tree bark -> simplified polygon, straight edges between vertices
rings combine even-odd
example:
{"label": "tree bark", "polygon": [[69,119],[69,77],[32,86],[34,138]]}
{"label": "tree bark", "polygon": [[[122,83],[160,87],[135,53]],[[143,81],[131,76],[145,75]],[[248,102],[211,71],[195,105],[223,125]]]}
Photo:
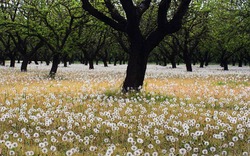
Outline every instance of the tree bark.
{"label": "tree bark", "polygon": [[67,67],[67,56],[65,54],[63,58],[64,67]]}
{"label": "tree bark", "polygon": [[27,68],[29,61],[29,57],[27,56],[23,56],[23,60],[21,66],[21,72],[27,72]]}
{"label": "tree bark", "polygon": [[12,56],[10,58],[10,67],[13,67],[14,69],[15,65],[15,58],[16,57]]}
{"label": "tree bark", "polygon": [[89,59],[88,61],[89,65],[89,69],[91,70],[94,69],[94,60],[93,59]]}
{"label": "tree bark", "polygon": [[188,72],[192,72],[192,64],[191,59],[188,53],[189,52],[184,52],[184,61],[186,65],[186,69]]}
{"label": "tree bark", "polygon": [[204,60],[200,60],[200,68],[204,68]]}
{"label": "tree bark", "polygon": [[172,68],[176,68],[177,67],[176,64],[175,58],[174,58],[170,60],[172,67]]}
{"label": "tree bark", "polygon": [[239,59],[239,62],[238,67],[242,67],[243,65],[243,60],[241,59]]}
{"label": "tree bark", "polygon": [[52,67],[50,71],[50,75],[49,73],[50,78],[55,78],[55,74],[57,73],[58,66],[60,62],[59,55],[60,54],[55,54],[53,57]]}
{"label": "tree bark", "polygon": [[47,59],[46,61],[45,61],[47,66],[49,66],[50,62],[51,61]]}
{"label": "tree bark", "polygon": [[227,60],[223,60],[222,64],[225,71],[229,70],[228,67],[228,61]]}
{"label": "tree bark", "polygon": [[142,38],[141,38],[139,34],[138,36],[134,36],[136,37],[130,40],[132,40],[130,50],[131,51],[129,57],[125,80],[123,84],[122,90],[123,92],[127,92],[131,90],[136,91],[140,91],[140,90],[143,85],[143,83],[145,75],[147,65],[148,57],[149,56],[144,46],[144,42]]}

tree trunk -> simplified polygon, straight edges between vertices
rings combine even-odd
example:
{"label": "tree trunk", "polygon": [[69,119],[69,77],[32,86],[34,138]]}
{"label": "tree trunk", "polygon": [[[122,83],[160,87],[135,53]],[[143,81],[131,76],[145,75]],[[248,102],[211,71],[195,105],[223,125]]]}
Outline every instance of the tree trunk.
{"label": "tree trunk", "polygon": [[5,58],[1,58],[0,63],[0,65],[5,66]]}
{"label": "tree trunk", "polygon": [[50,71],[50,75],[49,73],[50,78],[55,78],[55,76],[57,72],[58,66],[60,61],[59,56],[59,54],[55,54],[53,57],[52,67]]}
{"label": "tree trunk", "polygon": [[91,59],[89,59],[88,63],[89,61],[89,67],[90,71],[92,69],[94,69],[94,61],[91,57]]}
{"label": "tree trunk", "polygon": [[103,59],[104,67],[108,67],[107,59],[103,58],[105,59]]}
{"label": "tree trunk", "polygon": [[108,63],[111,64],[112,64],[112,57],[110,57]]}
{"label": "tree trunk", "polygon": [[99,60],[97,58],[96,60],[96,65],[100,64],[99,63]]}
{"label": "tree trunk", "polygon": [[239,59],[239,65],[237,66],[242,67],[243,65],[243,60],[241,59]]}
{"label": "tree trunk", "polygon": [[64,60],[64,67],[67,67],[67,61]]}
{"label": "tree trunk", "polygon": [[228,68],[228,64],[227,60],[223,60],[223,62],[222,62],[224,70],[226,70],[227,72]]}
{"label": "tree trunk", "polygon": [[47,58],[46,63],[46,65],[49,66],[50,62]]}
{"label": "tree trunk", "polygon": [[115,57],[114,62],[114,66],[118,65],[117,64],[117,59]]}
{"label": "tree trunk", "polygon": [[15,67],[15,57],[13,56],[11,57],[10,58],[10,67]]}
{"label": "tree trunk", "polygon": [[27,68],[29,61],[29,57],[27,56],[23,56],[23,60],[21,66],[21,72],[27,72]]}
{"label": "tree trunk", "polygon": [[163,66],[167,66],[167,60],[164,56],[163,61]]}
{"label": "tree trunk", "polygon": [[204,68],[204,60],[200,60],[200,68]]}
{"label": "tree trunk", "polygon": [[123,84],[122,90],[123,92],[127,92],[131,90],[134,91],[140,91],[140,90],[143,85],[147,64],[148,59],[148,55],[145,50],[143,46],[143,41],[137,40],[138,41],[132,42],[134,44],[131,44],[131,51],[129,57],[125,80]]}
{"label": "tree trunk", "polygon": [[64,67],[67,67],[67,55],[64,55],[63,59]]}
{"label": "tree trunk", "polygon": [[108,67],[108,52],[109,51],[105,50],[105,54],[102,58],[104,65],[104,67]]}
{"label": "tree trunk", "polygon": [[186,65],[186,69],[188,72],[192,72],[192,64],[190,56],[188,52],[186,50],[184,53],[184,61]]}
{"label": "tree trunk", "polygon": [[176,68],[176,62],[175,57],[171,58],[170,59],[170,63],[171,61],[172,68]]}

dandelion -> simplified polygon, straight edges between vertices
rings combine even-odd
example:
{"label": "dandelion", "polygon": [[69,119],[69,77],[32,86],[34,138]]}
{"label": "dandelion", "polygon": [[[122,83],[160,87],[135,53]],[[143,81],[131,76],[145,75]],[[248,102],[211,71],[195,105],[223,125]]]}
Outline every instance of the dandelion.
{"label": "dandelion", "polygon": [[137,146],[133,146],[135,145],[131,146],[131,150],[134,151],[138,150],[137,149]]}
{"label": "dandelion", "polygon": [[48,149],[47,148],[43,148],[42,151],[42,153],[47,153],[48,151]]}
{"label": "dandelion", "polygon": [[173,147],[169,149],[170,153],[174,153],[175,152],[175,148]]}
{"label": "dandelion", "polygon": [[152,156],[158,156],[158,151],[157,153],[156,151],[152,153]]}
{"label": "dandelion", "polygon": [[133,156],[133,153],[129,152],[127,152],[126,156]]}
{"label": "dandelion", "polygon": [[181,155],[185,155],[187,151],[186,150],[185,148],[181,148],[180,150],[179,148],[179,152]]}
{"label": "dandelion", "polygon": [[150,149],[152,149],[154,146],[152,144],[148,144],[148,146],[146,146]]}
{"label": "dandelion", "polygon": [[45,144],[41,142],[40,144],[39,142],[39,147],[42,148],[46,147],[45,146]]}
{"label": "dandelion", "polygon": [[162,149],[161,153],[162,151],[162,154],[166,154],[167,152],[167,150],[166,149]]}
{"label": "dandelion", "polygon": [[145,151],[144,156],[150,156],[150,153],[146,152]]}
{"label": "dandelion", "polygon": [[233,142],[237,142],[238,141],[238,137],[236,136],[235,135],[232,139]]}
{"label": "dandelion", "polygon": [[242,156],[248,156],[248,152],[244,152],[243,151]]}
{"label": "dandelion", "polygon": [[20,135],[18,133],[14,133],[13,136],[15,138],[16,138]]}
{"label": "dandelion", "polygon": [[13,148],[15,148],[19,145],[18,144],[17,142],[13,142],[12,145]]}
{"label": "dandelion", "polygon": [[226,156],[227,155],[227,151],[222,151],[222,156]]}
{"label": "dandelion", "polygon": [[50,150],[54,152],[58,149],[54,146],[51,146],[50,149]]}
{"label": "dandelion", "polygon": [[139,138],[137,140],[138,143],[142,144],[143,143],[143,139]]}
{"label": "dandelion", "polygon": [[216,148],[214,147],[210,147],[210,151],[213,152],[217,151],[216,150]]}
{"label": "dandelion", "polygon": [[67,152],[66,150],[66,155],[69,156],[73,155],[73,154],[72,150],[68,150]]}
{"label": "dandelion", "polygon": [[234,146],[234,142],[229,142],[229,146],[233,147]]}
{"label": "dandelion", "polygon": [[104,141],[106,143],[110,142],[109,141],[109,138],[105,138]]}
{"label": "dandelion", "polygon": [[39,137],[39,133],[34,133],[33,136],[34,137],[36,138]]}
{"label": "dandelion", "polygon": [[13,150],[9,151],[9,155],[15,155],[15,151],[11,151]]}
{"label": "dandelion", "polygon": [[154,141],[157,143],[155,144],[160,144],[162,142],[159,140]]}
{"label": "dandelion", "polygon": [[207,149],[203,149],[202,152],[202,154],[206,155],[207,153],[208,155],[208,150]]}

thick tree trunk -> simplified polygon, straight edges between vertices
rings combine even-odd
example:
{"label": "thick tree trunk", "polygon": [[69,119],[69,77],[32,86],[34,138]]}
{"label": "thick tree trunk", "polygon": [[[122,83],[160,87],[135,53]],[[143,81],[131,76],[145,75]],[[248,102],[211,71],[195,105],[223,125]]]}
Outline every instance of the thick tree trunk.
{"label": "thick tree trunk", "polygon": [[21,66],[21,72],[27,72],[27,68],[29,61],[29,57],[27,56],[23,56],[23,60]]}
{"label": "thick tree trunk", "polygon": [[118,65],[117,64],[117,59],[115,57],[114,62],[114,66]]}
{"label": "thick tree trunk", "polygon": [[59,56],[59,54],[55,54],[53,57],[52,67],[50,71],[50,75],[49,73],[50,78],[55,78],[55,76],[57,72],[58,66],[60,61]]}
{"label": "thick tree trunk", "polygon": [[144,50],[144,47],[143,40],[139,40],[138,37],[134,42],[130,42],[132,43],[130,49],[131,49],[129,57],[125,80],[123,84],[122,90],[123,92],[134,91],[140,91],[141,87],[142,88],[146,70],[148,58],[148,55],[145,48]]}

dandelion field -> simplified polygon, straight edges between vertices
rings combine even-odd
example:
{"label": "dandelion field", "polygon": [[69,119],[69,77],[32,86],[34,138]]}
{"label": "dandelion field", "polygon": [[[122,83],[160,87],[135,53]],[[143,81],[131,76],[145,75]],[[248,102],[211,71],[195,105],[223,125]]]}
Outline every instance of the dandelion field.
{"label": "dandelion field", "polygon": [[152,65],[149,64],[143,90],[139,93],[122,94],[120,90],[125,74],[126,66],[108,67],[97,66],[95,70],[89,71],[84,65],[73,65],[67,68],[60,67],[56,79],[52,80],[47,77],[49,67],[42,65],[36,66],[32,64],[27,73],[19,73],[19,68],[12,69],[0,66],[0,155],[46,155],[50,156],[73,155],[77,156],[82,155],[146,155],[185,155],[189,156],[212,155],[246,156],[250,155],[250,67],[241,68],[233,67],[228,71],[223,71],[217,66],[208,67],[204,69],[194,68],[194,72],[186,73],[184,66],[174,69]]}

